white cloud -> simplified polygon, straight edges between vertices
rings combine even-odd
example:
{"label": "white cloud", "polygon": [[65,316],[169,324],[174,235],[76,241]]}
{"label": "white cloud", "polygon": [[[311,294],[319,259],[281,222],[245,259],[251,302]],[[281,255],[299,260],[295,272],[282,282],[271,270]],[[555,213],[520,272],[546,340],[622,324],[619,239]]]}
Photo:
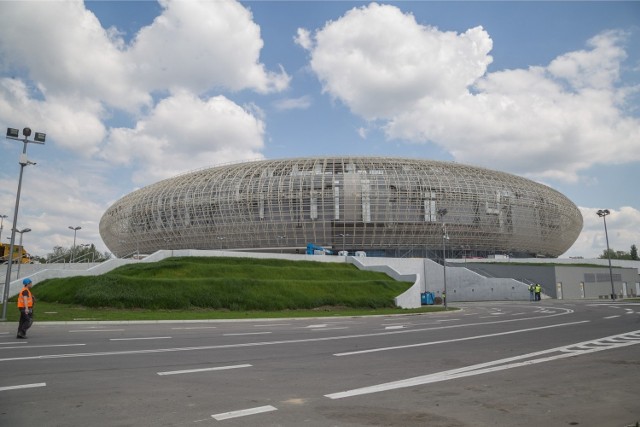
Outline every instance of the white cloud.
{"label": "white cloud", "polygon": [[26,71],[28,77],[36,83],[45,98],[54,96],[70,105],[88,98],[97,99],[116,107],[131,111],[150,102],[150,95],[132,84],[129,65],[125,62],[120,49],[122,42],[112,38],[111,33],[102,28],[96,17],[80,1],[54,2],[13,2],[2,2],[0,17],[0,61],[6,66]]}
{"label": "white cloud", "polygon": [[303,28],[299,28],[295,37],[294,38],[294,42],[302,47],[307,50],[312,49],[313,43],[310,32]]}
{"label": "white cloud", "polygon": [[323,84],[324,90],[345,103],[355,113],[369,120],[380,118],[390,118],[405,111],[414,109],[416,105],[426,99],[453,99],[467,92],[467,87],[484,74],[492,59],[488,54],[492,47],[492,42],[487,33],[479,26],[461,34],[439,31],[435,28],[418,24],[412,15],[402,13],[397,7],[372,3],[368,6],[352,9],[339,19],[328,23],[320,30],[315,33],[315,44],[311,53],[311,67]]}
{"label": "white cloud", "polygon": [[[619,251],[629,252],[632,244],[640,248],[640,210],[626,205],[618,210],[610,209],[611,214],[606,217],[607,224],[607,228],[609,235],[609,245],[612,250]],[[585,258],[596,258],[601,255],[606,248],[606,239],[604,227],[604,221],[596,213],[599,208],[592,208],[580,207],[584,222],[583,229],[580,235],[574,244],[562,257],[577,256],[581,256]]]}
{"label": "white cloud", "polygon": [[24,82],[18,79],[0,78],[0,121],[13,124],[18,123],[37,124],[38,128],[32,130],[43,132],[54,138],[57,145],[86,156],[95,154],[106,132],[105,127],[99,117],[101,109],[99,103],[86,100],[82,103],[69,104],[52,95],[47,101],[30,98],[28,88]]}
{"label": "white cloud", "polygon": [[307,109],[311,106],[312,100],[310,96],[306,95],[298,98],[291,98],[281,99],[274,102],[274,106],[278,111],[292,110]]}
{"label": "white cloud", "polygon": [[151,25],[144,28],[139,32],[126,56],[128,63],[134,67],[137,83],[151,91],[166,89],[176,90],[185,88],[197,93],[204,93],[212,88],[225,87],[234,90],[249,88],[264,93],[284,90],[288,85],[291,78],[282,69],[277,73],[266,71],[264,65],[259,62],[259,54],[263,46],[258,25],[253,22],[251,13],[240,4],[232,1],[202,2],[174,0],[160,0],[164,12]]}
{"label": "white cloud", "polygon": [[368,120],[377,119],[390,139],[400,139],[417,143],[435,143],[451,153],[457,161],[510,171],[536,179],[551,179],[578,182],[581,172],[600,162],[613,164],[640,160],[637,142],[640,138],[640,119],[625,114],[625,98],[633,90],[617,86],[621,63],[626,56],[622,46],[624,34],[619,32],[605,32],[589,40],[587,49],[561,55],[545,67],[534,67],[486,73],[491,60],[492,41],[486,31],[479,26],[460,34],[445,32],[417,23],[412,15],[403,13],[395,6],[374,4],[354,9],[315,32],[313,41],[298,42],[310,49],[310,66],[321,81],[325,91],[348,106],[354,113]]}
{"label": "white cloud", "polygon": [[105,159],[116,164],[133,164],[137,170],[134,176],[135,183],[146,184],[184,172],[211,165],[241,160],[262,158],[264,123],[249,112],[223,96],[219,96],[202,100],[188,92],[184,91],[161,101],[149,115],[139,120],[134,129],[122,128],[112,129],[103,153]]}

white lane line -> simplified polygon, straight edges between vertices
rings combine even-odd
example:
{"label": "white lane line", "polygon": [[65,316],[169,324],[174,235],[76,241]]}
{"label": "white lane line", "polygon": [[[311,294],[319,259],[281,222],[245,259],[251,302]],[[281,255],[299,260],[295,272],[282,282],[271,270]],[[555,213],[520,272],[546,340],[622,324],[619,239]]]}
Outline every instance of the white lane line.
{"label": "white lane line", "polygon": [[188,330],[207,329],[215,329],[218,327],[214,326],[200,326],[198,327],[173,327],[170,329],[175,330]]}
{"label": "white lane line", "polygon": [[[617,348],[640,344],[640,330],[632,332],[565,346],[479,364],[452,370],[410,378],[402,380],[335,393],[324,395],[331,399],[337,399],[410,387],[488,373],[562,359]],[[609,340],[625,339],[622,343],[617,341],[605,346],[588,347],[592,344],[603,344]],[[534,359],[536,356],[558,353],[550,356]]]}
{"label": "white lane line", "polygon": [[612,316],[604,317],[604,319],[611,319],[620,317],[620,315],[614,315]]}
{"label": "white lane line", "polygon": [[173,337],[167,336],[161,336],[157,337],[142,337],[122,338],[111,338],[110,341],[125,341],[144,340],[149,340],[166,339],[170,339]]}
{"label": "white lane line", "polygon": [[68,332],[72,333],[85,332],[118,332],[126,330],[124,329],[82,329],[78,330],[69,330]]}
{"label": "white lane line", "polygon": [[255,335],[259,335],[270,334],[273,332],[269,331],[266,331],[262,332],[258,332],[238,333],[226,333],[222,335],[224,336],[236,336]]}
{"label": "white lane line", "polygon": [[23,341],[19,341],[17,342],[8,342],[0,343],[0,345],[10,345],[23,344],[27,344],[27,342]]}
{"label": "white lane line", "polygon": [[387,326],[386,325],[385,330],[404,329],[405,327],[405,325],[396,325],[394,326]]}
{"label": "white lane line", "polygon": [[[25,349],[42,348],[63,347],[85,346],[87,344],[78,343],[76,344],[62,344],[54,345],[56,344],[48,345],[31,345],[27,347],[26,348],[22,346],[10,347],[6,347],[0,348],[0,350],[11,349]],[[27,344],[28,342],[29,341],[25,341],[21,342],[13,343],[14,344]]]}
{"label": "white lane line", "polygon": [[233,365],[217,367],[205,368],[185,370],[158,372],[157,375],[164,376],[169,375],[173,375],[193,373],[213,371],[226,370],[243,368],[253,366],[250,364],[242,364],[238,365]]}
{"label": "white lane line", "polygon": [[329,326],[326,324],[313,324],[315,325],[309,325],[305,327],[307,328],[321,328]]}
{"label": "white lane line", "polygon": [[533,331],[564,326],[568,326],[590,322],[585,320],[586,321],[582,321],[530,328],[497,333],[473,336],[469,337],[446,340],[411,344],[406,345],[376,348],[349,352],[337,353],[333,356],[348,356],[385,351],[412,348],[433,345],[456,342],[486,338]]}
{"label": "white lane line", "polygon": [[27,384],[12,386],[0,387],[0,391],[4,391],[22,389],[44,387],[46,386],[46,383],[36,383],[32,384]]}
{"label": "white lane line", "polygon": [[348,327],[335,327],[331,328],[327,327],[328,328],[324,328],[310,329],[313,331],[322,331],[339,330],[348,329]]}
{"label": "white lane line", "polygon": [[310,338],[287,340],[254,342],[231,344],[204,346],[153,349],[131,350],[87,353],[63,354],[53,354],[34,356],[7,358],[0,358],[0,362],[17,361],[40,360],[62,358],[91,357],[142,354],[149,354],[173,352],[210,350],[274,345],[297,344],[326,341],[343,340],[389,335],[406,334],[436,330],[455,329],[472,326],[509,323],[532,320],[538,320],[543,318],[556,317],[561,315],[574,313],[572,309],[565,309],[565,313],[546,316],[525,318],[506,320],[497,320],[489,322],[477,322],[444,326],[439,326],[372,333]]}
{"label": "white lane line", "polygon": [[218,414],[211,415],[211,417],[219,421],[234,418],[240,417],[262,413],[269,412],[278,410],[276,408],[270,405],[253,408],[235,411],[226,412]]}
{"label": "white lane line", "polygon": [[280,326],[290,326],[290,324],[286,323],[274,323],[272,324],[257,324],[252,326],[257,327],[263,327]]}

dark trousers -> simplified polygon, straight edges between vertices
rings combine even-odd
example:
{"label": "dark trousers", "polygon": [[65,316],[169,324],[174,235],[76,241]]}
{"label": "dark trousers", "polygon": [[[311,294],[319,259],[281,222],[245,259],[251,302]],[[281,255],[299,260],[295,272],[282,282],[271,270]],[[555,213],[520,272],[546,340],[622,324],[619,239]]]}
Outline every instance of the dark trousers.
{"label": "dark trousers", "polygon": [[18,335],[26,336],[26,331],[30,328],[33,322],[33,311],[31,310],[29,314],[25,314],[25,309],[20,309],[20,316],[18,330]]}

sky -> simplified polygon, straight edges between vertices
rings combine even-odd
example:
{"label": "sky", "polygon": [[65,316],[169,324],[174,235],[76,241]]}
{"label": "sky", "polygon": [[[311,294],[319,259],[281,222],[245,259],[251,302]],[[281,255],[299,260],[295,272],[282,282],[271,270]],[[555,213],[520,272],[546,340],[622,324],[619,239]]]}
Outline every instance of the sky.
{"label": "sky", "polygon": [[[640,1],[612,2],[406,1],[402,2],[173,0],[149,1],[0,1],[0,129],[29,127],[47,135],[45,145],[27,144],[28,160],[37,164],[24,167],[17,228],[33,230],[22,235],[25,248],[33,255],[45,256],[57,246],[69,248],[74,244],[94,244],[101,251],[108,251],[99,234],[99,219],[110,205],[133,190],[188,171],[247,160],[334,155],[388,156],[451,161],[512,173],[550,186],[564,194],[580,208],[585,222],[581,235],[563,257],[598,257],[606,247],[603,220],[595,214],[598,209],[610,209],[606,222],[611,249],[628,251],[640,238]],[[0,240],[7,244],[13,219],[23,142],[0,139],[0,215],[7,215]]]}

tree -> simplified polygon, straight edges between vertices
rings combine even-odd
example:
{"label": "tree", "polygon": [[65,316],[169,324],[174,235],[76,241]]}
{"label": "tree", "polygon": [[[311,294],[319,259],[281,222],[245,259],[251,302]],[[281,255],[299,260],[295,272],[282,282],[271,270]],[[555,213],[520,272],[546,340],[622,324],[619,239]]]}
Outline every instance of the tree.
{"label": "tree", "polygon": [[53,252],[46,255],[46,263],[69,263],[73,259],[76,263],[98,262],[102,262],[111,258],[111,254],[108,252],[101,253],[95,249],[95,245],[91,244],[85,245],[77,245],[74,252],[74,247],[66,248],[58,246],[53,247]]}
{"label": "tree", "polygon": [[638,260],[638,252],[635,244],[631,246],[630,252],[621,251],[617,251],[612,249],[607,250],[603,250],[603,254],[598,257],[601,259],[608,259],[610,256],[610,259],[629,260]]}

